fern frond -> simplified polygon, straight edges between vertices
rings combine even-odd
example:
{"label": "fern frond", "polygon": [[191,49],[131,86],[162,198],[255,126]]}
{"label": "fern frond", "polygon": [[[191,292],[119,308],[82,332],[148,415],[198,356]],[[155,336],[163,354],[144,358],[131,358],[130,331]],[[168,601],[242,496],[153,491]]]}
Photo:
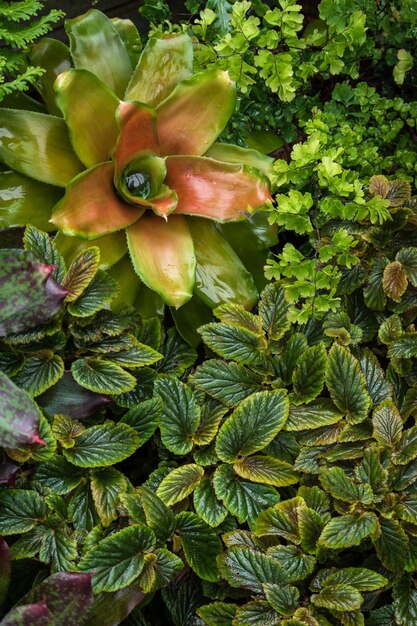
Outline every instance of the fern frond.
{"label": "fern frond", "polygon": [[21,92],[25,91],[38,80],[38,79],[45,71],[41,68],[32,66],[28,66],[23,73],[13,79],[3,83],[4,76],[0,75],[0,100],[2,100],[4,96],[9,95],[17,91]]}
{"label": "fern frond", "polygon": [[28,20],[37,15],[37,14],[43,7],[42,3],[37,0],[21,0],[14,2],[8,2],[0,1],[0,21],[7,20],[17,22],[24,20]]}
{"label": "fern frond", "polygon": [[43,16],[36,20],[28,24],[12,23],[5,25],[0,23],[0,39],[9,46],[20,48],[24,48],[38,38],[49,32],[51,28],[51,24],[59,20],[63,15],[62,11],[52,10],[49,15]]}

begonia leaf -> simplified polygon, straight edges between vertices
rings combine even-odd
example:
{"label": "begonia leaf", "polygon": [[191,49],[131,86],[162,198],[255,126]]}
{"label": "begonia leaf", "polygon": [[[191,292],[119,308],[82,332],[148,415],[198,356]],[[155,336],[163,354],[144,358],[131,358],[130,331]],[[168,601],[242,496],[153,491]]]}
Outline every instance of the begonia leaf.
{"label": "begonia leaf", "polygon": [[88,239],[94,239],[117,231],[132,224],[139,219],[144,210],[140,207],[133,207],[122,201],[117,195],[113,185],[114,166],[111,162],[100,164],[84,172],[72,180],[68,186],[64,197],[56,206],[52,215],[51,222],[62,232],[67,235],[73,235]]}
{"label": "begonia leaf", "polygon": [[62,198],[62,191],[58,188],[32,179],[22,174],[14,172],[0,172],[0,228],[19,226],[24,226],[29,223],[36,227],[45,231],[54,230],[49,221],[53,207]]}
{"label": "begonia leaf", "polygon": [[158,135],[162,155],[203,155],[218,137],[226,125],[234,110],[236,99],[236,89],[227,72],[215,69],[202,71],[182,81],[158,107]]}
{"label": "begonia leaf", "polygon": [[145,214],[137,223],[127,229],[127,235],[129,250],[135,270],[145,284],[156,291],[168,305],[179,307],[191,298],[195,277],[195,259],[193,241],[187,224],[184,217],[172,215],[166,221],[159,217]]}
{"label": "begonia leaf", "polygon": [[363,421],[367,416],[371,401],[366,388],[366,382],[356,358],[351,354],[349,350],[337,344],[330,349],[326,372],[326,383],[333,401],[340,410],[345,411],[348,419],[352,423],[357,423]]}
{"label": "begonia leaf", "polygon": [[262,587],[263,583],[283,583],[287,582],[287,576],[285,571],[280,564],[271,557],[247,547],[231,547],[218,558],[218,565],[221,574],[232,587],[243,587],[253,592],[262,592]]}
{"label": "begonia leaf", "polygon": [[[115,148],[118,135],[118,127],[115,114],[119,104],[119,99],[93,73],[80,69],[70,69],[60,74],[55,83],[56,98],[69,130],[72,145],[80,161],[88,168],[110,159]],[[82,100],[83,106],[78,106]]]}
{"label": "begonia leaf", "polygon": [[0,160],[15,170],[39,181],[60,187],[64,187],[75,176],[83,170],[83,166],[75,154],[70,142],[66,125],[62,119],[49,115],[34,112],[0,108],[0,125],[3,131],[0,143]]}
{"label": "begonia leaf", "polygon": [[177,84],[192,75],[193,51],[191,38],[185,33],[176,33],[157,37],[151,37],[144,49],[126,90],[125,99],[138,101],[155,106],[168,97]]}
{"label": "begonia leaf", "polygon": [[139,438],[131,427],[125,424],[115,424],[108,422],[105,424],[91,427],[84,430],[75,440],[74,447],[63,449],[63,456],[71,463],[79,467],[89,467],[93,468],[110,466],[127,458],[133,454],[139,445]]}
{"label": "begonia leaf", "polygon": [[28,532],[40,521],[44,520],[48,512],[48,508],[43,499],[38,493],[32,490],[14,489],[5,489],[0,494],[0,531],[4,536]]}
{"label": "begonia leaf", "polygon": [[141,572],[145,564],[144,555],[152,550],[155,544],[155,536],[152,530],[141,524],[137,524],[121,530],[106,537],[99,543],[86,552],[78,565],[79,571],[93,571],[92,582],[95,593],[103,591],[111,592],[122,588],[130,584]]}
{"label": "begonia leaf", "polygon": [[204,157],[180,156],[171,156],[166,159],[167,173],[166,182],[169,187],[176,191],[178,198],[176,213],[198,216],[212,219],[219,222],[236,221],[245,219],[254,211],[264,205],[266,201],[271,199],[268,180],[256,170],[240,164],[225,163]]}
{"label": "begonia leaf", "polygon": [[241,401],[255,392],[261,390],[261,377],[239,364],[231,362],[228,363],[220,360],[215,359],[206,361],[198,367],[192,376],[191,380],[196,387],[220,401],[229,407],[234,407]]}
{"label": "begonia leaf", "polygon": [[215,582],[219,579],[218,570],[216,564],[216,558],[222,551],[222,545],[220,540],[214,530],[194,513],[186,511],[179,513],[176,517],[176,532],[180,537],[185,557],[192,569],[204,580]]}
{"label": "begonia leaf", "polygon": [[127,51],[116,29],[109,18],[96,9],[90,9],[88,12],[73,19],[66,19],[65,28],[69,38],[71,54],[75,68],[88,70],[94,74],[110,89],[119,97],[123,96],[133,68]]}
{"label": "begonia leaf", "polygon": [[194,289],[197,296],[210,308],[214,308],[224,302],[236,302],[249,309],[257,302],[258,294],[252,275],[245,267],[234,250],[211,222],[202,218],[188,217],[187,220],[193,240],[197,263],[196,268],[196,280]]}
{"label": "begonia leaf", "polygon": [[193,492],[196,487],[204,476],[204,469],[196,464],[186,464],[172,470],[161,482],[157,490],[157,494],[167,505],[171,505],[182,500]]}
{"label": "begonia leaf", "polygon": [[228,462],[236,462],[243,456],[247,456],[262,449],[269,444],[283,427],[288,416],[289,406],[288,400],[283,390],[258,392],[243,400],[230,417],[226,419],[217,436],[216,443],[216,452],[221,460]]}

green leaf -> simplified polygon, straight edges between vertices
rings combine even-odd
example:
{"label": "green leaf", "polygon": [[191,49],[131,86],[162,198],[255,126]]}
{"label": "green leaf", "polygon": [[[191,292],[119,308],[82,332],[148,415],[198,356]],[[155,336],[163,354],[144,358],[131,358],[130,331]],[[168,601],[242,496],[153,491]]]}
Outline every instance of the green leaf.
{"label": "green leaf", "polygon": [[408,278],[414,287],[417,287],[417,247],[408,247],[406,248],[401,248],[395,257],[396,261],[400,262]]}
{"label": "green leaf", "polygon": [[83,291],[81,295],[74,301],[69,303],[67,309],[70,314],[77,317],[87,317],[94,314],[101,309],[118,295],[119,291],[118,283],[110,276],[103,271],[99,269],[96,273],[87,287]]}
{"label": "green leaf", "polygon": [[294,333],[285,344],[285,349],[275,358],[274,363],[278,375],[286,384],[290,384],[293,372],[299,359],[301,359],[303,355],[308,348],[308,344],[306,336],[300,333]]}
{"label": "green leaf", "polygon": [[50,528],[43,534],[42,543],[39,553],[39,560],[44,563],[48,564],[52,564],[54,571],[66,571],[74,569],[74,562],[78,555],[77,546],[77,542],[73,539],[67,536],[67,534],[58,528]]}
{"label": "green leaf", "polygon": [[324,380],[327,361],[327,355],[323,342],[306,349],[302,356],[298,360],[292,375],[293,391],[292,402],[296,405],[313,400],[321,393],[324,385]]}
{"label": "green leaf", "polygon": [[284,487],[299,482],[300,476],[293,471],[292,465],[269,456],[257,455],[259,456],[250,456],[242,459],[233,465],[234,471],[243,478],[256,482],[273,485],[277,487]]}
{"label": "green leaf", "polygon": [[64,372],[64,363],[61,357],[57,355],[34,357],[29,357],[14,378],[14,382],[28,393],[32,397],[37,396],[41,394],[57,382],[62,376]]}
{"label": "green leaf", "polygon": [[98,358],[77,359],[72,363],[71,370],[74,379],[82,386],[94,392],[106,394],[118,394],[132,390],[136,384],[136,379],[129,373],[124,370],[119,366],[106,360]]}
{"label": "green leaf", "polygon": [[204,404],[201,407],[200,423],[195,434],[193,436],[193,442],[199,446],[205,446],[211,443],[217,434],[220,423],[224,415],[227,411],[227,407],[223,404],[212,398],[205,396]]}
{"label": "green leaf", "polygon": [[332,519],[326,525],[320,537],[320,542],[323,546],[334,549],[344,548],[359,545],[363,539],[377,532],[378,528],[378,520],[375,514],[371,512],[363,512],[343,515]]}
{"label": "green leaf", "polygon": [[233,407],[250,395],[261,390],[262,378],[249,370],[242,365],[232,362],[228,363],[220,360],[208,360],[198,367],[190,379],[196,387],[218,400],[222,402],[229,407]]}
{"label": "green leaf", "polygon": [[261,319],[248,311],[241,305],[232,302],[228,302],[219,306],[213,310],[213,313],[220,321],[237,327],[244,328],[261,336],[263,335]]}
{"label": "green leaf", "polygon": [[298,512],[305,504],[303,499],[299,497],[295,497],[276,504],[272,507],[264,509],[257,518],[254,531],[257,536],[274,535],[280,536],[293,543],[300,544],[300,539],[298,525]]}
{"label": "green leaf", "polygon": [[273,583],[267,583],[263,585],[263,590],[268,601],[272,608],[281,615],[291,615],[298,606],[300,593],[296,587],[288,585],[281,586]]}
{"label": "green leaf", "polygon": [[93,571],[92,582],[95,593],[115,591],[128,585],[140,575],[145,563],[144,554],[151,551],[155,545],[155,534],[145,526],[137,524],[123,529],[106,537],[85,554],[78,565],[79,571]]}
{"label": "green leaf", "polygon": [[197,356],[195,350],[185,343],[174,328],[170,328],[166,334],[165,341],[160,348],[160,351],[163,356],[161,362],[157,364],[156,368],[159,373],[171,374],[175,376],[181,376],[188,368],[192,367]]}
{"label": "green leaf", "polygon": [[120,495],[126,491],[128,484],[126,477],[120,472],[114,468],[110,467],[92,473],[91,478],[91,490],[96,509],[103,526],[109,526],[111,522],[117,518],[118,514],[117,506],[118,506]]}
{"label": "green leaf", "polygon": [[2,372],[0,372],[0,444],[5,447],[12,448],[18,447],[20,444],[29,443],[36,441],[39,424],[39,413],[37,407],[25,391],[21,390]]}
{"label": "green leaf", "polygon": [[256,371],[262,374],[268,374],[271,370],[271,366],[270,361],[266,353],[266,344],[265,339],[253,332],[246,329],[233,326],[223,323],[211,323],[200,327],[199,331],[205,344],[223,358],[232,360],[247,366]]}
{"label": "green leaf", "polygon": [[[175,529],[175,521],[173,512],[153,491],[142,486],[136,492],[145,515],[147,525],[152,529],[158,539],[165,541],[171,537]],[[129,494],[128,498],[134,498],[136,495]]]}
{"label": "green leaf", "polygon": [[[317,550],[317,543],[325,524],[325,519],[315,510],[306,506],[298,507],[298,525],[302,549],[306,551],[306,552],[314,554]],[[299,491],[299,495],[302,496],[302,492]]]}
{"label": "green leaf", "polygon": [[100,252],[99,248],[94,246],[80,252],[73,261],[63,281],[62,285],[68,292],[66,298],[66,302],[74,302],[83,292],[91,282],[98,269],[100,261]]}
{"label": "green leaf", "polygon": [[405,359],[415,357],[417,356],[417,333],[413,333],[405,333],[399,338],[393,341],[390,345],[388,349],[388,357],[393,358]]}
{"label": "green leaf", "polygon": [[367,285],[364,289],[364,300],[367,307],[377,311],[383,311],[386,303],[386,296],[383,289],[382,282],[383,273],[386,266],[389,261],[386,257],[377,257],[371,266],[367,279]]}
{"label": "green leaf", "polygon": [[121,419],[120,422],[128,425],[133,428],[139,437],[140,445],[143,445],[154,433],[159,423],[159,420],[162,413],[162,403],[161,398],[157,397],[139,403],[128,411]]}
{"label": "green leaf", "polygon": [[373,494],[369,485],[365,484],[357,484],[344,472],[342,468],[336,467],[332,467],[321,470],[320,479],[324,489],[334,497],[345,502],[354,503],[361,502],[366,505],[373,503]]}
{"label": "green leaf", "polygon": [[237,605],[223,602],[212,602],[212,603],[199,607],[196,612],[197,614],[207,626],[231,626],[237,611]]}
{"label": "green leaf", "polygon": [[404,432],[398,445],[398,450],[393,457],[394,463],[399,464],[406,464],[417,456],[417,427],[413,426],[405,431]]}
{"label": "green leaf", "polygon": [[81,483],[80,485],[72,496],[68,503],[68,511],[69,517],[76,530],[83,532],[89,532],[100,523],[100,519],[95,508],[90,486],[88,483]]}
{"label": "green leaf", "polygon": [[324,586],[338,584],[346,584],[354,587],[360,591],[375,591],[388,584],[388,579],[375,571],[361,567],[350,567],[346,568],[342,568],[335,571],[328,576],[321,580],[321,586]]}
{"label": "green leaf", "polygon": [[194,396],[190,388],[172,376],[165,375],[157,378],[154,385],[154,394],[162,399],[163,407],[160,423],[161,438],[165,446],[172,452],[179,455],[184,455],[191,451],[193,444],[192,438],[196,431],[200,421],[200,411],[196,404]]}
{"label": "green leaf", "polygon": [[222,501],[231,514],[236,516],[240,523],[247,521],[253,523],[256,518],[263,509],[274,504],[279,501],[279,495],[273,486],[257,484],[243,479],[238,476],[229,465],[223,464],[216,469],[213,478],[213,485],[217,498]]}
{"label": "green leaf", "polygon": [[181,571],[184,567],[184,564],[182,560],[171,552],[163,548],[159,548],[153,553],[157,556],[154,565],[156,576],[156,583],[158,587],[164,586],[171,582]]}
{"label": "green leaf", "polygon": [[264,329],[270,339],[276,341],[280,339],[291,326],[287,318],[287,312],[289,307],[286,301],[283,288],[277,283],[270,283],[261,294],[259,305],[259,313],[262,319]]}
{"label": "green leaf", "polygon": [[112,465],[121,461],[132,455],[139,446],[139,439],[134,430],[126,424],[114,424],[108,421],[106,424],[95,426],[88,428],[78,436],[73,447],[68,449],[63,449],[63,454],[66,459],[74,465],[81,467],[103,467]]}
{"label": "green leaf", "polygon": [[392,389],[390,384],[386,380],[384,376],[384,371],[380,365],[377,358],[371,350],[365,348],[360,358],[360,364],[366,380],[367,388],[369,394],[375,406],[379,404],[384,400],[391,399],[392,395]]}
{"label": "green leaf", "polygon": [[397,520],[386,518],[380,518],[380,534],[374,542],[377,555],[385,568],[391,571],[398,572],[403,570],[406,560],[408,549],[408,539],[406,534]]}
{"label": "green leaf", "polygon": [[314,401],[308,404],[302,404],[298,406],[291,405],[289,415],[285,427],[285,431],[296,431],[309,430],[338,423],[343,418],[343,412],[334,405],[330,400],[323,398]]}
{"label": "green leaf", "polygon": [[347,584],[334,584],[332,585],[327,585],[321,590],[319,594],[311,596],[312,601],[316,606],[338,611],[352,611],[360,608],[364,599],[356,588]]}
{"label": "green leaf", "polygon": [[48,512],[48,509],[41,496],[34,491],[30,490],[14,489],[8,489],[0,492],[0,533],[4,535],[11,535],[30,531],[37,523],[44,520]]}
{"label": "green leaf", "polygon": [[238,606],[236,617],[233,621],[233,626],[276,626],[280,617],[272,608],[267,601],[256,600],[249,602],[242,606]]}
{"label": "green leaf", "polygon": [[233,587],[242,587],[252,592],[261,593],[263,583],[287,583],[287,577],[286,572],[276,560],[269,556],[260,552],[255,551],[248,547],[231,547],[218,558],[218,565],[221,576]]}
{"label": "green leaf", "polygon": [[134,368],[140,367],[153,364],[160,360],[161,354],[150,347],[136,341],[132,341],[133,345],[127,349],[118,350],[113,352],[107,352],[106,355],[108,361],[123,367]]}
{"label": "green leaf", "polygon": [[329,357],[326,372],[326,383],[332,398],[337,407],[346,413],[348,420],[352,423],[357,423],[366,419],[371,403],[371,399],[367,392],[365,378],[360,368],[359,362],[347,349],[335,343],[329,353]]}
{"label": "green leaf", "polygon": [[401,626],[407,626],[415,621],[417,613],[417,591],[414,586],[412,579],[408,576],[404,575],[394,582],[392,595],[394,602],[393,602],[395,617],[395,624]]}
{"label": "green leaf", "polygon": [[216,564],[216,558],[222,551],[222,545],[214,530],[195,514],[191,512],[180,512],[176,517],[176,531],[180,538],[186,559],[190,566],[201,579],[214,582],[218,581],[218,572]]}
{"label": "green leaf", "polygon": [[373,432],[373,437],[380,443],[392,447],[400,440],[402,432],[403,424],[400,414],[394,403],[390,400],[386,400],[377,406],[374,411],[372,416]]}
{"label": "green leaf", "polygon": [[66,267],[65,262],[54,243],[48,234],[36,228],[29,223],[26,227],[23,239],[25,249],[30,252],[39,260],[48,265],[54,265],[55,269],[53,270],[52,275],[59,283],[61,283],[66,272]]}
{"label": "green leaf", "polygon": [[194,507],[197,513],[203,520],[207,524],[212,527],[216,527],[224,521],[228,514],[228,510],[223,505],[217,498],[214,489],[212,482],[208,477],[203,478],[194,491],[193,498]]}
{"label": "green leaf", "polygon": [[167,505],[171,505],[182,500],[194,491],[194,490],[204,476],[204,469],[198,465],[192,464],[185,464],[171,471],[161,482],[157,490],[157,494]]}
{"label": "green leaf", "polygon": [[74,489],[80,482],[83,475],[83,471],[67,462],[62,456],[55,456],[54,458],[38,465],[34,474],[32,480],[35,485],[39,484],[43,488],[50,489],[54,494],[61,495],[65,495]]}
{"label": "green leaf", "polygon": [[283,546],[277,545],[268,549],[267,554],[274,558],[282,567],[285,570],[288,582],[295,582],[307,578],[314,570],[316,563],[315,557],[303,553],[298,547],[291,545]]}
{"label": "green leaf", "polygon": [[288,416],[289,406],[288,398],[283,390],[256,392],[241,402],[237,408],[220,429],[216,441],[216,452],[220,459],[227,462],[235,462],[242,456],[247,456],[262,449],[269,444],[283,427]]}

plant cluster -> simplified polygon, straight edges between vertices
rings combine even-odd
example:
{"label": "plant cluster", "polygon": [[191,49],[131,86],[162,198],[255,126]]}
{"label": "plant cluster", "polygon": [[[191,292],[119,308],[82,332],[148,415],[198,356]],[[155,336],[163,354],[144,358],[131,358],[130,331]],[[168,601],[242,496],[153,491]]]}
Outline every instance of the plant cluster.
{"label": "plant cluster", "polygon": [[45,3],[37,0],[20,0],[16,2],[9,2],[2,0],[0,4],[0,29],[2,44],[0,56],[0,102],[6,97],[19,92],[27,91],[42,75],[45,71],[34,63],[29,63],[28,58],[29,49],[35,40],[44,35],[51,30],[52,25],[65,15],[62,11],[52,10],[42,16],[38,15]]}

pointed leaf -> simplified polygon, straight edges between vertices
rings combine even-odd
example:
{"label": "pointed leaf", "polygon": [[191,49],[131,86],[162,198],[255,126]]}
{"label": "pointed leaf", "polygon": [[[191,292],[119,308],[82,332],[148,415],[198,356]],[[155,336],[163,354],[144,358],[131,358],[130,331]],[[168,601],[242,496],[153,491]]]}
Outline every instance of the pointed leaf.
{"label": "pointed leaf", "polygon": [[349,514],[334,518],[327,523],[320,537],[320,543],[328,548],[337,549],[359,545],[363,539],[376,532],[378,528],[378,520],[375,514],[371,512]]}
{"label": "pointed leaf", "polygon": [[192,72],[193,50],[191,38],[185,33],[174,33],[167,35],[150,38],[142,54],[128,85],[125,96],[125,100],[137,100],[155,106],[164,100],[181,81],[189,77]]}
{"label": "pointed leaf", "polygon": [[70,50],[76,69],[87,69],[94,74],[118,96],[123,97],[132,69],[130,58],[124,45],[116,29],[109,18],[96,9],[91,9],[86,13],[74,19],[67,19],[65,23],[66,31],[70,40]]}
{"label": "pointed leaf", "polygon": [[222,463],[215,471],[213,479],[213,485],[217,498],[222,501],[231,514],[237,517],[240,523],[247,521],[253,523],[261,511],[279,501],[279,494],[272,486],[259,484],[243,479],[236,474],[231,466]]}
{"label": "pointed leaf", "polygon": [[380,534],[374,543],[377,554],[384,567],[393,572],[399,572],[403,570],[406,560],[408,549],[408,537],[398,521],[394,519],[390,519],[380,518]]}
{"label": "pointed leaf", "polygon": [[49,528],[44,534],[42,538],[42,544],[39,553],[39,560],[45,563],[52,563],[53,571],[62,572],[74,569],[74,562],[78,555],[77,544],[75,540],[67,536],[67,534],[58,528]]}
{"label": "pointed leaf", "polygon": [[140,443],[142,445],[153,435],[159,423],[162,412],[162,402],[160,398],[153,398],[139,403],[128,411],[121,419],[121,423],[125,423],[135,430],[139,437]]}
{"label": "pointed leaf", "polygon": [[238,475],[249,480],[256,482],[273,485],[277,487],[282,487],[297,483],[300,479],[299,475],[294,472],[290,464],[271,457],[260,455],[247,457],[233,464],[233,468]]}
{"label": "pointed leaf", "polygon": [[280,339],[288,329],[290,324],[287,318],[288,305],[285,300],[283,288],[277,283],[270,283],[261,294],[259,305],[259,313],[262,319],[265,332],[268,334],[269,338],[275,341]]}
{"label": "pointed leaf", "polygon": [[93,571],[92,583],[95,593],[115,591],[129,585],[141,572],[145,563],[144,554],[152,550],[155,544],[155,534],[145,526],[137,524],[123,529],[104,538],[99,544],[88,550],[78,565],[80,571]]}
{"label": "pointed leaf", "polygon": [[[118,127],[115,115],[120,101],[111,90],[106,87],[94,74],[85,70],[70,69],[60,74],[56,81],[54,86],[57,96],[57,101],[69,130],[72,145],[80,161],[88,168],[110,159],[115,148],[118,135]],[[81,101],[84,106],[79,106]]]}
{"label": "pointed leaf", "polygon": [[233,362],[227,363],[223,361],[214,359],[206,361],[196,369],[195,373],[191,377],[194,386],[208,394],[214,398],[222,402],[228,407],[234,407],[247,397],[256,392],[261,390],[261,377],[247,369],[243,366]]}
{"label": "pointed leaf", "polygon": [[71,367],[71,371],[76,381],[82,386],[94,392],[106,394],[118,394],[132,390],[136,383],[134,376],[124,370],[119,366],[106,360],[98,359],[79,359],[74,361]]}
{"label": "pointed leaf", "polygon": [[51,622],[52,616],[44,601],[39,603],[29,604],[12,608],[2,620],[2,626],[18,626],[29,623],[35,626],[48,626]]}
{"label": "pointed leaf", "polygon": [[117,506],[118,506],[120,495],[126,491],[128,484],[126,477],[120,472],[114,468],[110,467],[92,473],[91,478],[91,490],[96,509],[100,517],[103,526],[109,526],[112,521],[117,518],[118,514]]}
{"label": "pointed leaf", "polygon": [[176,517],[176,531],[180,538],[185,556],[190,566],[201,579],[213,582],[218,581],[218,571],[216,565],[216,558],[222,551],[222,545],[220,540],[213,529],[202,520],[195,514],[191,512],[181,512]]}
{"label": "pointed leaf", "polygon": [[253,592],[262,592],[262,587],[263,583],[285,583],[287,579],[286,573],[279,563],[271,557],[248,547],[234,547],[229,549],[218,558],[218,565],[221,574],[232,587],[242,587]]}
{"label": "pointed leaf", "polygon": [[193,499],[194,506],[197,514],[202,518],[204,522],[210,526],[215,527],[222,523],[228,514],[227,510],[217,498],[211,480],[205,476],[194,490]]}
{"label": "pointed leaf", "polygon": [[69,303],[67,309],[70,314],[77,317],[88,317],[102,309],[119,294],[119,287],[118,283],[102,270],[98,270],[90,283],[79,297],[73,302]]}
{"label": "pointed leaf", "polygon": [[211,219],[220,222],[243,220],[251,213],[271,199],[268,180],[256,170],[237,164],[227,164],[204,157],[180,156],[173,156],[166,159],[167,171],[166,184],[177,193],[178,199],[176,213],[198,216]]}
{"label": "pointed leaf", "polygon": [[357,589],[350,585],[344,584],[335,584],[333,585],[327,585],[321,590],[319,594],[312,596],[312,601],[316,606],[339,611],[350,611],[361,608],[363,598]]}
{"label": "pointed leaf", "polygon": [[155,154],[159,154],[158,138],[156,128],[156,114],[155,110],[148,106],[146,106],[140,98],[140,102],[121,102],[117,110],[117,118],[119,129],[119,137],[114,158],[115,158],[117,174],[121,176],[126,165],[139,154],[144,151],[150,151]]}
{"label": "pointed leaf", "polygon": [[66,302],[72,302],[76,300],[90,283],[98,269],[100,257],[100,250],[96,247],[91,247],[77,255],[77,256],[72,263],[64,279],[62,285],[68,292],[66,298]]}
{"label": "pointed leaf", "polygon": [[377,406],[374,411],[372,418],[373,430],[373,436],[379,443],[391,447],[397,443],[401,437],[403,426],[403,422],[396,406],[391,400],[386,400]]}
{"label": "pointed leaf", "polygon": [[160,423],[161,437],[164,444],[169,450],[179,455],[184,455],[191,451],[193,444],[193,436],[196,431],[200,421],[200,413],[199,409],[196,405],[194,397],[189,387],[179,381],[175,377],[165,375],[160,377],[155,381],[154,390],[154,394],[162,399],[163,403],[163,408]]}
{"label": "pointed leaf", "polygon": [[71,67],[71,58],[69,48],[63,43],[55,39],[44,37],[31,48],[30,55],[31,64],[42,68],[46,71],[38,79],[35,86],[41,95],[46,105],[49,112],[53,115],[62,116],[61,111],[56,102],[56,95],[53,86],[58,75]]}
{"label": "pointed leaf", "polygon": [[294,390],[292,398],[292,403],[297,404],[313,400],[321,393],[324,383],[325,371],[327,363],[327,355],[323,342],[306,349],[302,356],[298,360],[292,375],[292,379]]}
{"label": "pointed leaf", "polygon": [[88,239],[94,239],[119,230],[137,221],[143,212],[141,207],[131,207],[118,198],[113,185],[114,167],[112,163],[102,163],[79,175],[68,185],[65,196],[55,207],[51,221],[59,230],[68,235],[78,236]]}
{"label": "pointed leaf", "polygon": [[272,583],[264,583],[263,588],[266,598],[274,610],[283,615],[290,615],[298,607],[299,597],[299,592],[297,588],[293,586],[282,586]]}
{"label": "pointed leaf", "polygon": [[139,446],[139,439],[133,429],[125,424],[113,424],[109,422],[102,425],[94,426],[87,429],[76,438],[74,446],[63,450],[64,457],[71,463],[79,467],[101,467],[110,466],[123,460],[132,455]]}
{"label": "pointed leaf", "polygon": [[40,521],[43,521],[49,511],[43,499],[39,494],[32,490],[12,489],[8,489],[0,492],[0,533],[4,535],[10,535],[28,532]]}
{"label": "pointed leaf", "polygon": [[171,471],[161,482],[157,490],[157,494],[167,505],[171,505],[182,500],[191,494],[204,476],[204,469],[198,465],[192,464],[185,464]]}
{"label": "pointed leaf", "polygon": [[53,206],[59,201],[62,196],[62,192],[60,189],[32,179],[24,175],[14,172],[0,172],[0,228],[19,226],[24,226],[29,223],[43,230],[50,231],[54,229],[49,222]]}
{"label": "pointed leaf", "polygon": [[158,293],[166,303],[177,308],[186,302],[191,298],[195,277],[195,259],[193,243],[187,223],[182,216],[170,215],[166,223],[161,217],[145,215],[137,223],[127,229],[128,246],[135,270],[145,284]]}
{"label": "pointed leaf", "polygon": [[371,401],[366,389],[366,382],[356,358],[345,348],[335,343],[329,353],[329,357],[326,372],[326,383],[332,398],[337,407],[346,413],[348,420],[352,423],[357,423],[363,421],[367,416]]}
{"label": "pointed leaf", "polygon": [[199,298],[210,308],[214,308],[225,302],[236,302],[248,309],[253,307],[258,298],[258,293],[252,276],[245,267],[233,249],[217,229],[214,224],[207,220],[200,218],[189,217],[187,221],[193,238],[197,263],[196,270],[196,281],[194,289]]}
{"label": "pointed leaf", "polygon": [[242,456],[247,456],[262,449],[271,442],[284,425],[288,415],[289,405],[288,400],[283,390],[277,390],[272,392],[267,391],[256,393],[243,401],[229,418],[225,422],[219,431],[216,442],[216,451],[220,459],[227,462],[235,462]]}
{"label": "pointed leaf", "polygon": [[168,155],[203,155],[217,138],[225,127],[234,110],[236,101],[236,92],[234,83],[230,79],[228,73],[221,70],[208,70],[198,73],[182,81],[158,107],[158,132],[161,148],[161,154]]}
{"label": "pointed leaf", "polygon": [[324,489],[334,497],[345,502],[354,503],[361,502],[370,505],[373,501],[373,494],[369,485],[365,484],[357,484],[339,467],[332,467],[324,469],[320,474],[320,480]]}
{"label": "pointed leaf", "polygon": [[114,17],[110,20],[116,29],[128,53],[133,68],[135,68],[139,59],[142,46],[140,36],[136,27],[130,19],[123,19]]}
{"label": "pointed leaf", "polygon": [[230,163],[237,163],[244,164],[261,172],[270,179],[273,176],[274,170],[273,166],[274,162],[273,158],[253,149],[243,148],[239,146],[220,142],[215,142],[206,153],[206,156],[219,161]]}
{"label": "pointed leaf", "polygon": [[146,523],[153,531],[158,539],[165,541],[171,537],[175,529],[175,517],[171,509],[151,490],[141,486],[137,491],[146,519]]}

